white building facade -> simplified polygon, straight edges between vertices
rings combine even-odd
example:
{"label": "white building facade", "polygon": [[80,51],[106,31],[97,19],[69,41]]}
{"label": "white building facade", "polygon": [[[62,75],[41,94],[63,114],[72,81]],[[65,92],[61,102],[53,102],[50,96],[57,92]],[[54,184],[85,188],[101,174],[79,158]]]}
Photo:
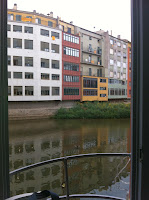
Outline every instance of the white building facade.
{"label": "white building facade", "polygon": [[43,101],[58,100],[62,100],[62,31],[56,28],[56,29],[44,26],[40,24],[33,24],[25,22],[20,22],[8,21],[8,84],[8,101]]}

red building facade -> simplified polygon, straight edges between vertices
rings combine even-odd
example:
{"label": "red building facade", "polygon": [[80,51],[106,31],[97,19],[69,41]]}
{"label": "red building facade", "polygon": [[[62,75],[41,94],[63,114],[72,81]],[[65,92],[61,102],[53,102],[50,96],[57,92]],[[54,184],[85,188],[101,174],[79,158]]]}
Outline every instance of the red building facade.
{"label": "red building facade", "polygon": [[62,100],[80,100],[81,96],[81,82],[80,61],[80,37],[77,35],[75,35],[68,33],[63,32],[62,37]]}

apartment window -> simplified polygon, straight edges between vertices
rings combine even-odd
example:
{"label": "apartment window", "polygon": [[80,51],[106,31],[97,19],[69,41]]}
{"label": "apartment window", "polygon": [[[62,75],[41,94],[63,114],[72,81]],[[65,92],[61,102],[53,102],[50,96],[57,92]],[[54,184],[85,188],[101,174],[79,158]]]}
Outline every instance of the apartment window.
{"label": "apartment window", "polygon": [[93,69],[89,68],[89,76],[92,76],[92,70]]}
{"label": "apartment window", "polygon": [[14,25],[13,26],[13,32],[22,32],[22,26]]}
{"label": "apartment window", "polygon": [[11,38],[7,38],[7,47],[10,48],[11,48]]}
{"label": "apartment window", "polygon": [[33,79],[33,73],[31,72],[25,72],[25,79]]}
{"label": "apartment window", "polygon": [[14,86],[14,96],[22,96],[22,86]]}
{"label": "apartment window", "polygon": [[51,37],[53,37],[53,36],[57,39],[59,39],[59,33],[51,31]]}
{"label": "apartment window", "polygon": [[115,91],[115,95],[118,95],[118,89],[116,87]]}
{"label": "apartment window", "polygon": [[117,46],[120,47],[121,45],[121,43],[119,42],[117,42]]}
{"label": "apartment window", "polygon": [[18,79],[22,79],[22,72],[13,72],[13,78]]}
{"label": "apartment window", "polygon": [[79,64],[72,63],[64,62],[64,70],[77,71],[79,71]]}
{"label": "apartment window", "polygon": [[11,25],[9,24],[7,24],[7,31],[11,31]]}
{"label": "apartment window", "polygon": [[117,65],[119,68],[121,65],[121,64],[118,60]]}
{"label": "apartment window", "polygon": [[33,67],[33,57],[25,57],[25,66],[29,67]]}
{"label": "apartment window", "polygon": [[129,58],[131,58],[131,52],[129,55]]}
{"label": "apartment window", "polygon": [[99,46],[97,49],[97,53],[101,55],[102,54],[102,50]]}
{"label": "apartment window", "polygon": [[11,86],[8,86],[8,96],[11,96]]}
{"label": "apartment window", "polygon": [[114,54],[114,50],[112,49],[110,49],[110,54],[113,55]]}
{"label": "apartment window", "polygon": [[21,15],[16,15],[16,21],[21,21]]}
{"label": "apartment window", "polygon": [[11,65],[11,56],[6,57],[8,58],[8,65]]}
{"label": "apartment window", "polygon": [[89,36],[89,40],[92,40],[92,38],[93,37]]}
{"label": "apartment window", "polygon": [[60,88],[58,87],[52,87],[52,96],[59,96]]}
{"label": "apartment window", "polygon": [[16,66],[22,66],[22,57],[20,56],[13,56],[13,65]]}
{"label": "apartment window", "polygon": [[125,89],[122,89],[122,95],[125,95]]}
{"label": "apartment window", "polygon": [[55,69],[59,69],[59,61],[57,60],[52,60],[52,68]]}
{"label": "apartment window", "polygon": [[123,43],[123,48],[126,49],[126,45],[124,44]]}
{"label": "apartment window", "polygon": [[112,44],[113,46],[114,42],[114,41],[110,39],[110,44]]}
{"label": "apartment window", "polygon": [[40,29],[40,33],[41,35],[49,37],[49,31],[44,29]]}
{"label": "apartment window", "polygon": [[41,42],[41,51],[44,51],[49,52],[49,43],[45,42]]}
{"label": "apartment window", "polygon": [[126,53],[123,53],[123,58],[126,58]]}
{"label": "apartment window", "polygon": [[83,81],[83,87],[90,88],[97,88],[97,79],[95,78],[85,78],[84,76]]}
{"label": "apartment window", "polygon": [[129,90],[129,95],[131,95],[131,90]]}
{"label": "apartment window", "polygon": [[63,50],[64,50],[64,54],[67,55],[77,57],[79,57],[79,50],[77,49],[73,49],[68,47],[64,47]]}
{"label": "apartment window", "polygon": [[83,96],[97,96],[97,90],[93,89],[84,89],[83,92]]}
{"label": "apartment window", "polygon": [[120,96],[122,92],[120,88],[119,90],[119,94]]}
{"label": "apartment window", "polygon": [[9,14],[7,15],[8,17],[8,21],[13,20],[14,17],[13,14]]}
{"label": "apartment window", "polygon": [[36,23],[41,24],[41,19],[40,18],[36,18]]}
{"label": "apartment window", "polygon": [[131,82],[129,82],[129,86],[131,86]]}
{"label": "apartment window", "polygon": [[34,86],[25,86],[25,95],[28,96],[33,96],[34,95],[34,91],[32,90],[34,90],[33,87]]}
{"label": "apartment window", "polygon": [[111,60],[110,58],[110,65],[114,65],[114,60]]}
{"label": "apartment window", "polygon": [[79,76],[74,76],[68,75],[64,75],[64,81],[67,82],[79,82]]}
{"label": "apartment window", "polygon": [[129,62],[129,70],[131,70],[131,62]]}
{"label": "apartment window", "polygon": [[50,95],[50,89],[51,88],[42,86],[41,89],[41,95],[44,96]]}
{"label": "apartment window", "polygon": [[49,74],[45,73],[41,73],[41,79],[44,80],[49,80],[50,78]]}
{"label": "apartment window", "polygon": [[121,57],[121,52],[119,50],[117,53],[118,58],[119,57]]}
{"label": "apartment window", "polygon": [[110,91],[110,95],[114,95],[114,88],[111,88]]}
{"label": "apartment window", "polygon": [[100,79],[100,83],[106,83],[106,79]]}
{"label": "apartment window", "polygon": [[106,90],[106,87],[100,87],[100,90]]}
{"label": "apartment window", "polygon": [[8,71],[8,78],[11,78],[11,72]]}
{"label": "apartment window", "polygon": [[79,95],[79,88],[74,88],[68,87],[70,88],[64,88],[64,95]]}
{"label": "apartment window", "polygon": [[25,44],[25,49],[33,49],[33,40],[27,40],[25,38],[24,42]]}
{"label": "apartment window", "polygon": [[[74,43],[79,44],[79,37],[75,37],[75,36],[64,33],[63,34],[63,38],[66,42],[67,41]],[[83,50],[83,45],[82,48]],[[83,43],[82,42],[82,44],[83,44]]]}
{"label": "apartment window", "polygon": [[129,78],[131,78],[131,72],[129,72]]}
{"label": "apartment window", "polygon": [[97,69],[97,77],[102,77],[102,69]]}
{"label": "apartment window", "polygon": [[41,58],[41,67],[44,68],[49,68],[49,59],[45,59]]}
{"label": "apartment window", "polygon": [[49,21],[48,22],[48,26],[53,27],[53,22]]}
{"label": "apartment window", "polygon": [[52,74],[52,80],[60,80],[60,75],[58,74]]}
{"label": "apartment window", "polygon": [[21,49],[22,47],[22,39],[19,39],[13,38],[13,48],[17,48]]}
{"label": "apartment window", "polygon": [[53,44],[51,44],[51,52],[54,53],[59,53],[59,45]]}
{"label": "apartment window", "polygon": [[25,26],[24,31],[26,33],[34,34],[33,33],[33,27],[29,27]]}
{"label": "apartment window", "polygon": [[100,97],[106,97],[106,94],[100,94]]}
{"label": "apartment window", "polygon": [[68,33],[72,34],[71,33],[71,28],[68,27],[67,32]]}

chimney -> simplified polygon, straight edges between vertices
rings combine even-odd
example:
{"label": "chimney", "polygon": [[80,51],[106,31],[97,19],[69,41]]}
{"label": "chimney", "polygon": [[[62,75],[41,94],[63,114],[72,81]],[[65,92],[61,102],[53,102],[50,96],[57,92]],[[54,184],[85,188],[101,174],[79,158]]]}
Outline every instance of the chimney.
{"label": "chimney", "polygon": [[116,37],[119,39],[121,39],[121,36],[119,35]]}
{"label": "chimney", "polygon": [[17,4],[15,2],[13,9],[16,10],[17,10]]}
{"label": "chimney", "polygon": [[73,24],[73,21],[70,21],[70,24]]}
{"label": "chimney", "polygon": [[53,17],[53,12],[50,12],[50,17],[54,18]]}

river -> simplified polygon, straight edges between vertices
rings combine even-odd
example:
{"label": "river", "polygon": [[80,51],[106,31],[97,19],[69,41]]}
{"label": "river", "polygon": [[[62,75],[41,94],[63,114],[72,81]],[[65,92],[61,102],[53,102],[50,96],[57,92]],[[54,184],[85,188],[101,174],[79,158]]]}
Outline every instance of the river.
{"label": "river", "polygon": [[[19,121],[9,121],[10,151],[10,171],[31,164],[49,159],[56,158],[63,156],[99,152],[103,153],[108,152],[130,152],[130,120],[101,120],[41,120]],[[81,194],[86,193],[103,194],[117,196],[125,198],[127,193],[129,190],[130,162],[118,177],[116,176],[119,172],[126,164],[129,158],[111,157],[102,158],[97,156],[96,158],[88,158],[76,159],[68,161],[69,179],[69,184],[70,194]],[[17,195],[23,193],[38,191],[47,189],[57,193],[60,195],[66,194],[65,180],[64,177],[64,167],[62,162],[59,162],[29,170],[12,176],[10,180],[11,196]]]}

